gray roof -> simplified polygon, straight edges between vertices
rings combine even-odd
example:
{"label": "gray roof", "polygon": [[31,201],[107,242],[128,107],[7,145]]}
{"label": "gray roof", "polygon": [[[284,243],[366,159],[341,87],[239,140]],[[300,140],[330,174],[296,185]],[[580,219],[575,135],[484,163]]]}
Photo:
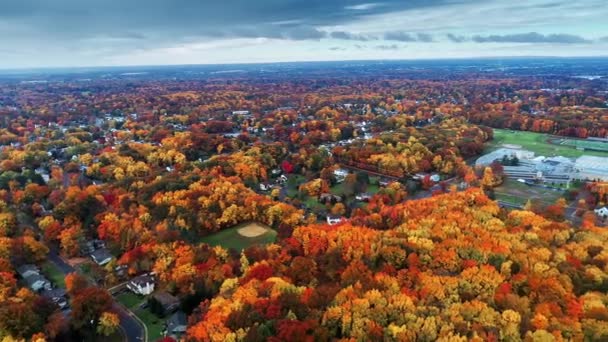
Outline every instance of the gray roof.
{"label": "gray roof", "polygon": [[22,276],[26,273],[31,271],[36,273],[40,273],[40,271],[37,266],[36,266],[32,264],[27,264],[20,266],[16,269],[17,273],[18,273]]}
{"label": "gray roof", "polygon": [[66,295],[66,290],[65,290],[61,288],[56,288],[54,289],[42,291],[42,295],[48,298],[56,298],[65,297]]}
{"label": "gray roof", "polygon": [[181,332],[185,332],[185,331],[187,327],[187,317],[185,313],[181,311],[178,311],[172,315],[167,321],[167,329],[169,333]]}
{"label": "gray roof", "polygon": [[103,248],[101,248],[91,253],[91,257],[97,262],[102,262],[105,260],[113,258],[113,256],[107,249]]}
{"label": "gray roof", "polygon": [[41,281],[47,283],[49,283],[48,279],[41,275],[35,274],[36,275],[31,275],[23,279],[25,280],[25,281],[30,287],[36,283],[36,282]]}
{"label": "gray roof", "polygon": [[153,297],[166,309],[171,307],[172,306],[178,306],[180,302],[178,298],[168,293],[168,292],[161,291],[153,294]]}
{"label": "gray roof", "polygon": [[150,275],[146,275],[141,275],[134,278],[129,281],[134,284],[142,287],[149,283],[154,284],[155,282],[155,278]]}

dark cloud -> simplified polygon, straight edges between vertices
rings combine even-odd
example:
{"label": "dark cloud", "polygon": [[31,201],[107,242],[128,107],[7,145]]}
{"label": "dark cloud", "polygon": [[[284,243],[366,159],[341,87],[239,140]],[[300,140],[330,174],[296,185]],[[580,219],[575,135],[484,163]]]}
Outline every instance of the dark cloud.
{"label": "dark cloud", "polygon": [[399,46],[395,44],[391,44],[393,45],[379,45],[375,46],[376,49],[383,50],[398,50],[399,48]]}
{"label": "dark cloud", "polygon": [[472,40],[478,43],[543,43],[566,44],[571,44],[590,43],[590,41],[582,37],[568,34],[551,34],[545,35],[535,32],[528,33],[506,35],[474,36],[473,35]]}
{"label": "dark cloud", "polygon": [[415,42],[416,38],[412,35],[408,33],[400,31],[395,31],[391,32],[388,32],[384,34],[384,39],[387,40],[397,41],[406,42]]}
{"label": "dark cloud", "polygon": [[329,34],[329,38],[345,40],[364,41],[376,40],[379,38],[368,35],[357,34],[341,31],[334,31]]}
{"label": "dark cloud", "polygon": [[463,36],[451,34],[452,33],[446,35],[446,37],[451,41],[455,43],[461,43],[467,40],[467,38]]}
{"label": "dark cloud", "polygon": [[[323,33],[310,28],[346,24],[370,15],[390,13],[397,11],[437,6],[452,2],[452,0],[383,0],[377,3],[360,0],[238,0],[84,0],[1,0],[0,5],[0,25],[0,34],[4,37],[9,33],[1,27],[11,27],[13,32],[22,28],[22,35],[41,39],[87,39],[101,37],[126,35],[146,37],[151,40],[186,40],[198,37],[261,37],[293,39],[319,39],[323,37]],[[346,36],[352,40],[362,40],[362,36]]]}
{"label": "dark cloud", "polygon": [[603,37],[599,39],[599,41],[604,42],[608,42],[608,36],[604,37]]}
{"label": "dark cloud", "polygon": [[329,50],[334,51],[344,51],[348,49],[341,47],[340,47],[330,47]]}
{"label": "dark cloud", "polygon": [[433,42],[433,36],[429,34],[425,33],[418,33],[414,35],[403,31],[393,31],[385,33],[383,38],[390,41],[411,42],[423,42],[427,43],[429,42]]}

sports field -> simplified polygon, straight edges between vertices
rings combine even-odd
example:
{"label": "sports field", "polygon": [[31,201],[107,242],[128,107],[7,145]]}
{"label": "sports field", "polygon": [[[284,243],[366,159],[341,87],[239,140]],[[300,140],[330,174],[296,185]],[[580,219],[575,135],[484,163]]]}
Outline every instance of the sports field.
{"label": "sports field", "polygon": [[604,152],[608,155],[608,142],[597,141],[591,140],[560,138],[550,139],[550,143],[557,144],[564,146],[568,146],[576,148],[583,149],[587,151],[593,151]]}
{"label": "sports field", "polygon": [[553,144],[550,142],[555,142],[555,139],[552,140],[550,135],[541,133],[508,130],[504,129],[494,129],[494,140],[489,142],[486,148],[486,153],[499,149],[505,145],[519,145],[523,149],[534,152],[538,156],[540,155],[548,157],[553,156],[560,156],[572,158],[577,158],[583,155],[599,156],[604,157],[608,157],[608,152],[592,151],[585,151],[579,150],[572,146],[565,144]]}
{"label": "sports field", "polygon": [[273,230],[269,227],[259,223],[253,222],[238,225],[234,227],[222,230],[214,234],[205,237],[200,241],[213,246],[220,246],[229,249],[231,248],[240,251],[254,245],[260,245],[273,243],[276,240],[277,232]]}

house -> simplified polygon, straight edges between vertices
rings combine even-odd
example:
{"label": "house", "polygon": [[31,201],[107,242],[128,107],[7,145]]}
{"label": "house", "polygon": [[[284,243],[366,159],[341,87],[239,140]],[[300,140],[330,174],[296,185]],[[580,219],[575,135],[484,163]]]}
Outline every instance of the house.
{"label": "house", "polygon": [[90,255],[94,262],[101,266],[102,266],[108,263],[112,260],[113,256],[112,255],[108,250],[104,248],[101,248],[96,250],[92,253]]}
{"label": "house", "polygon": [[282,185],[284,185],[288,180],[288,179],[285,175],[281,175],[281,176],[277,178],[276,183]]}
{"label": "house", "polygon": [[601,208],[595,210],[596,215],[601,218],[604,219],[608,218],[608,207],[605,206]]}
{"label": "house", "polygon": [[265,182],[259,184],[259,187],[261,191],[270,191],[272,189],[273,185],[269,183]]}
{"label": "house", "polygon": [[59,288],[55,288],[55,289],[46,290],[42,292],[43,296],[50,299],[62,309],[64,309],[68,305],[66,297],[66,291],[63,289]]}
{"label": "house", "polygon": [[379,180],[378,184],[380,185],[378,186],[384,187],[388,186],[392,181],[389,179],[381,179],[382,180]]}
{"label": "house", "polygon": [[185,313],[181,311],[178,311],[171,316],[166,322],[166,335],[178,339],[186,332],[187,328],[187,317]]}
{"label": "house", "polygon": [[127,284],[127,288],[133,292],[140,295],[147,295],[151,294],[154,290],[155,286],[155,281],[154,277],[148,274],[144,274],[146,275],[141,275],[134,278],[130,280]]}
{"label": "house", "polygon": [[329,193],[321,193],[323,194],[319,195],[318,201],[321,203],[325,204],[330,203],[334,204],[340,202],[342,202],[342,197],[340,196]]}
{"label": "house", "polygon": [[326,220],[329,225],[335,225],[343,221],[343,218],[340,216],[331,215],[327,215]]}
{"label": "house", "polygon": [[152,311],[161,315],[165,315],[174,312],[179,308],[180,302],[178,298],[164,291],[160,291],[153,294],[150,301],[150,306]]}
{"label": "house", "polygon": [[38,292],[44,289],[50,290],[51,288],[51,284],[49,280],[43,276],[39,274],[32,274],[24,279],[27,285],[32,291],[37,292]]}
{"label": "house", "polygon": [[343,169],[338,169],[333,171],[333,174],[335,178],[337,183],[343,183],[346,177],[349,173],[347,170]]}
{"label": "house", "polygon": [[34,265],[30,264],[24,264],[26,265],[19,266],[16,270],[20,277],[25,279],[26,278],[33,275],[40,275],[40,271],[38,267]]}
{"label": "house", "polygon": [[371,199],[372,195],[368,193],[363,193],[356,195],[355,198],[358,201],[367,202]]}

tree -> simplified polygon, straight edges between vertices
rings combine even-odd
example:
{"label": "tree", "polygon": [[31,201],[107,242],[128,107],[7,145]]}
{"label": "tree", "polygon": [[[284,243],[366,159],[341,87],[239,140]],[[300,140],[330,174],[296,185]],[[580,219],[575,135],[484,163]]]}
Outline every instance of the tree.
{"label": "tree", "polygon": [[485,188],[492,188],[497,186],[501,184],[502,182],[502,178],[494,174],[493,168],[487,167],[484,170],[483,177],[481,181],[481,185]]}
{"label": "tree", "polygon": [[110,311],[112,306],[113,300],[111,296],[106,290],[95,287],[87,287],[71,295],[71,306],[72,310],[71,315],[71,321],[73,328],[86,334],[92,333],[98,325],[104,312]]}
{"label": "tree", "polygon": [[110,312],[103,312],[99,320],[97,328],[97,332],[105,336],[109,336],[113,334],[118,328],[120,323],[118,315],[114,313]]}

